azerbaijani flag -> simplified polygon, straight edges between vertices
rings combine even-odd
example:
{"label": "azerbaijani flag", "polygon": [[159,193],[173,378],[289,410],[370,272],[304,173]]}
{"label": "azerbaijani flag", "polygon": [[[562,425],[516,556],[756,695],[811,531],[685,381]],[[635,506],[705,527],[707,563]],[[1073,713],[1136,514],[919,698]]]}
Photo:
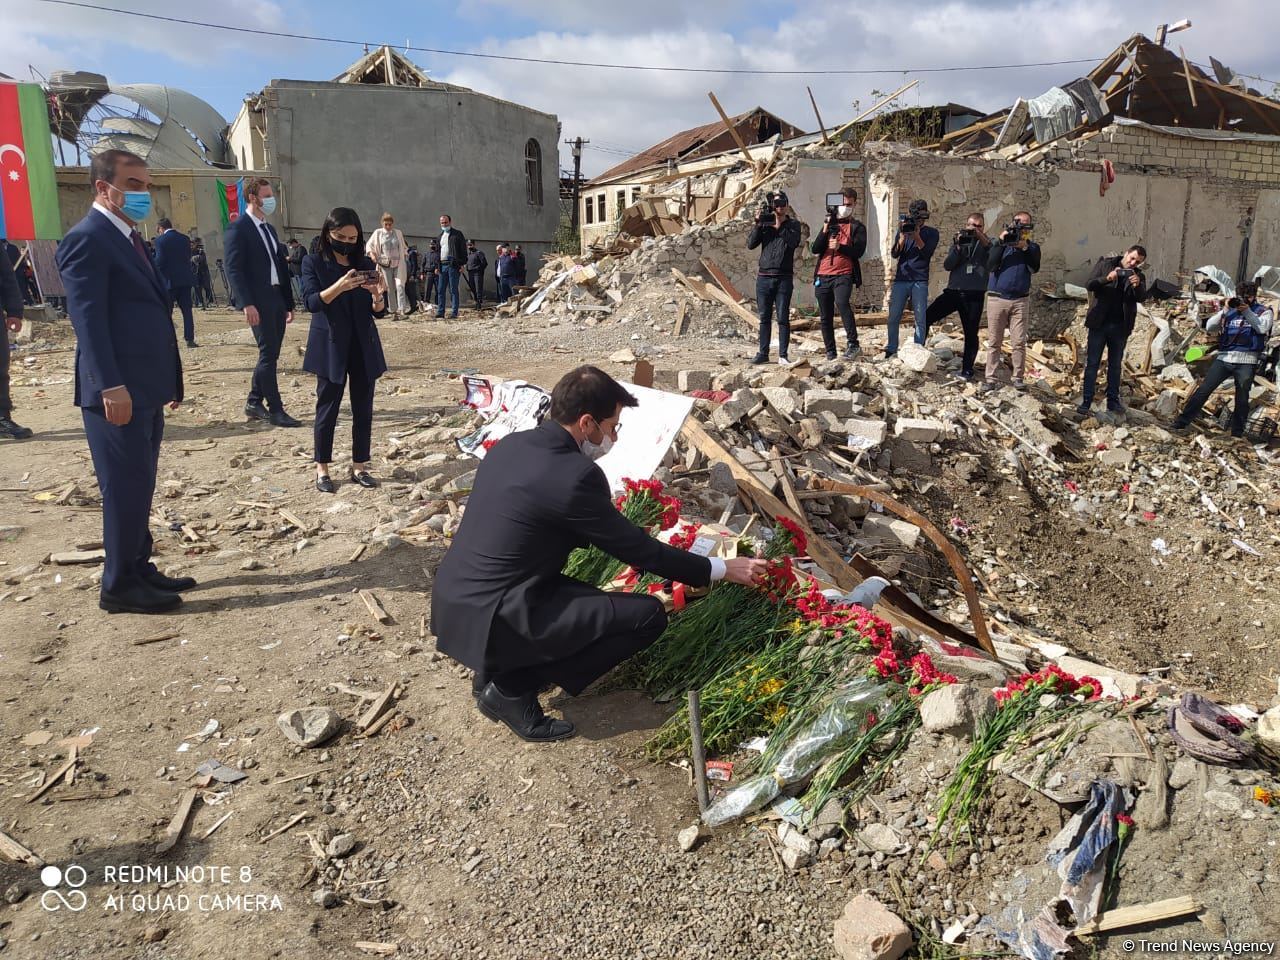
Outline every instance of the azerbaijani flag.
{"label": "azerbaijani flag", "polygon": [[43,90],[38,84],[22,84],[0,81],[0,234],[10,240],[58,240],[62,238],[48,113]]}
{"label": "azerbaijani flag", "polygon": [[215,180],[219,199],[222,225],[224,229],[237,219],[245,210],[245,202],[242,177],[231,184],[225,184],[220,181]]}

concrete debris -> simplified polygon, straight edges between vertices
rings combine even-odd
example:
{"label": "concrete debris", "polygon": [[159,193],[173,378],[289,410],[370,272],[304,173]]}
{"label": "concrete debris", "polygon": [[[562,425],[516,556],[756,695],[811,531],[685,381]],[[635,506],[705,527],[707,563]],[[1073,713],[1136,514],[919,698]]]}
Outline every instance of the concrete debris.
{"label": "concrete debris", "polygon": [[918,443],[931,443],[941,438],[947,432],[944,424],[936,420],[909,418],[902,417],[896,420],[894,430],[895,436]]}
{"label": "concrete debris", "polygon": [[308,748],[319,746],[333,737],[341,729],[342,721],[336,712],[326,707],[310,707],[291,710],[281,714],[277,719],[277,725],[281,732],[292,742],[300,746]]}
{"label": "concrete debris", "polygon": [[912,933],[903,921],[869,894],[860,894],[847,904],[842,914],[836,921],[834,931],[834,944],[837,955],[843,960],[896,960],[912,946]]}
{"label": "concrete debris", "polygon": [[989,693],[973,685],[960,683],[943,686],[929,693],[920,704],[920,712],[923,730],[930,733],[940,733],[963,737],[972,737],[979,723],[995,710],[995,702]]}

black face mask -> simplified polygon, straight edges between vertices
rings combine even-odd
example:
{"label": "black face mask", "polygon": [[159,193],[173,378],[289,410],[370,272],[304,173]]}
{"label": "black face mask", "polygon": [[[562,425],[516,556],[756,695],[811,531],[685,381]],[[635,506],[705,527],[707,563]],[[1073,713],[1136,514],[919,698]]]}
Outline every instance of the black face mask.
{"label": "black face mask", "polygon": [[352,241],[341,241],[330,237],[330,245],[334,252],[345,256],[349,256],[357,252],[359,248],[358,242]]}

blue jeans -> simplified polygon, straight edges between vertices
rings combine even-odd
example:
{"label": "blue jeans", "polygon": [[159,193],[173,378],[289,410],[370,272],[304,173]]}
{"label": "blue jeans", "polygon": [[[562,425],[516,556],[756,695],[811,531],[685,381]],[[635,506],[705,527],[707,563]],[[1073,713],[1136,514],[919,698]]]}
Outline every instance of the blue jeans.
{"label": "blue jeans", "polygon": [[1122,409],[1120,389],[1123,372],[1122,366],[1128,333],[1124,327],[1114,324],[1108,324],[1102,327],[1088,330],[1082,401],[1080,406],[1085,410],[1091,407],[1094,397],[1103,348],[1108,352],[1107,369],[1106,402],[1108,411],[1117,412]]}
{"label": "blue jeans", "polygon": [[756,289],[759,323],[759,341],[758,352],[761,357],[768,357],[771,334],[771,321],[775,313],[778,327],[779,356],[787,359],[789,344],[789,312],[793,289],[793,276],[777,277],[758,276]]}
{"label": "blue jeans", "polygon": [[442,264],[440,268],[439,283],[437,293],[437,317],[443,317],[445,313],[446,301],[446,292],[451,296],[452,310],[452,316],[457,317],[459,309],[459,289],[460,273],[458,268],[452,264]]}
{"label": "blue jeans", "polygon": [[914,342],[924,345],[927,334],[927,309],[928,281],[904,281],[894,280],[891,289],[888,317],[888,340],[886,351],[888,355],[896,354],[899,346],[899,326],[909,296],[911,301],[915,322]]}
{"label": "blue jeans", "polygon": [[1189,399],[1187,405],[1174,422],[1174,426],[1180,428],[1187,427],[1200,411],[1213,392],[1226,380],[1234,378],[1235,396],[1231,426],[1231,435],[1237,437],[1243,436],[1249,413],[1249,398],[1256,370],[1256,364],[1240,363],[1230,363],[1216,358],[1209,368],[1204,379]]}
{"label": "blue jeans", "polygon": [[511,280],[506,277],[499,277],[497,281],[498,292],[497,297],[499,305],[505,303],[511,298],[513,292]]}

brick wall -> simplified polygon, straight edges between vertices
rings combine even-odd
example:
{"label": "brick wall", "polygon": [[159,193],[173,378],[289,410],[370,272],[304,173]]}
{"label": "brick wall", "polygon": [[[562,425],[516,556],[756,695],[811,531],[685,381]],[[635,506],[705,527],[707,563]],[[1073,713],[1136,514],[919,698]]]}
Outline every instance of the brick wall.
{"label": "brick wall", "polygon": [[1108,159],[1118,167],[1151,171],[1188,173],[1263,184],[1280,184],[1280,141],[1248,140],[1217,141],[1175,136],[1147,128],[1116,124],[1105,128],[1092,138],[1056,148],[1050,153],[1050,158],[1060,162]]}

